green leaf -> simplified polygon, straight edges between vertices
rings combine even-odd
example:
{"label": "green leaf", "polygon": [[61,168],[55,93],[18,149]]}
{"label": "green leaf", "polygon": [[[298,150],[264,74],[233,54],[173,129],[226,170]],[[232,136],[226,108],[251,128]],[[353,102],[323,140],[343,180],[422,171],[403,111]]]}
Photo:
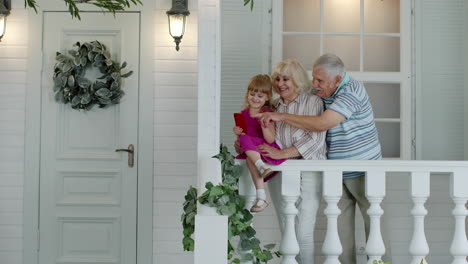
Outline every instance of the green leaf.
{"label": "green leaf", "polygon": [[208,181],[205,185],[205,187],[208,191],[209,190],[214,186],[213,183],[209,182]]}
{"label": "green leaf", "polygon": [[74,97],[73,98],[71,102],[72,107],[73,106],[78,106],[76,105],[80,104],[81,100],[81,96],[78,95]]}
{"label": "green leaf", "polygon": [[133,73],[133,71],[130,71],[125,74],[121,75],[122,78],[126,78],[132,75]]}
{"label": "green leaf", "polygon": [[85,94],[84,93],[81,99],[81,104],[85,105],[89,103],[90,102],[92,98],[90,94],[88,93]]}
{"label": "green leaf", "polygon": [[63,93],[61,90],[59,93],[58,91],[55,95],[55,101],[60,102],[64,101],[63,100]]}
{"label": "green leaf", "polygon": [[103,98],[98,98],[99,103],[102,105],[109,105],[111,103],[111,99],[109,98],[101,97]]}
{"label": "green leaf", "polygon": [[183,240],[183,247],[185,251],[193,251],[194,249],[194,241],[193,239],[188,237],[184,237]]}
{"label": "green leaf", "polygon": [[102,88],[98,90],[97,89],[96,94],[97,96],[106,98],[110,96],[110,90],[106,88]]}
{"label": "green leaf", "polygon": [[62,69],[63,72],[67,72],[71,70],[72,68],[72,64],[69,62],[65,63],[64,62]]}
{"label": "green leaf", "polygon": [[111,75],[111,76],[114,81],[118,81],[120,78],[120,73],[116,72],[113,72]]}
{"label": "green leaf", "polygon": [[96,55],[97,54],[91,51],[89,52],[88,53],[88,60],[91,62],[93,62]]}
{"label": "green leaf", "polygon": [[218,196],[224,194],[224,192],[222,188],[223,187],[217,186],[214,187],[210,189],[210,195],[209,193],[210,198],[212,196]]}
{"label": "green leaf", "polygon": [[222,215],[230,216],[236,213],[236,209],[235,205],[231,205],[227,206],[225,205],[223,205],[219,207],[219,209]]}
{"label": "green leaf", "polygon": [[68,57],[64,55],[59,52],[56,52],[56,60],[60,62],[64,62],[68,60]]}
{"label": "green leaf", "polygon": [[246,233],[247,237],[254,237],[256,233],[256,232],[250,225],[249,228],[248,226],[244,232]]}
{"label": "green leaf", "polygon": [[73,75],[70,75],[68,78],[68,85],[69,87],[73,87],[75,83],[75,79]]}
{"label": "green leaf", "polygon": [[85,57],[81,57],[80,60],[80,64],[82,67],[86,66],[87,62],[87,58]]}
{"label": "green leaf", "polygon": [[272,249],[277,245],[275,244],[268,244],[263,247],[270,250]]}
{"label": "green leaf", "polygon": [[114,91],[120,88],[120,85],[118,81],[114,81],[114,83],[113,81],[110,87],[110,90],[113,91]]}
{"label": "green leaf", "polygon": [[90,87],[91,86],[91,82],[88,79],[84,78],[79,78],[76,80],[79,87],[86,89]]}

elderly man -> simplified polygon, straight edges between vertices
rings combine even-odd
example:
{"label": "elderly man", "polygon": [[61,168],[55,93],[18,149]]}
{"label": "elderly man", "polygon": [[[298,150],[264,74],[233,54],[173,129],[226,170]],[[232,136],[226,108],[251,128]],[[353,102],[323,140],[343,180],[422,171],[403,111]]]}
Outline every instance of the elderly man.
{"label": "elderly man", "polygon": [[[264,126],[272,121],[278,122],[284,122],[290,125],[304,130],[321,132],[328,130],[326,141],[328,148],[328,159],[333,160],[339,159],[358,160],[376,160],[381,159],[381,149],[373,116],[373,112],[368,95],[362,83],[351,78],[345,71],[344,64],[340,58],[332,54],[324,54],[313,64],[313,86],[317,95],[323,99],[326,110],[319,116],[303,116],[284,113],[266,113],[256,116]],[[343,177],[343,195],[338,205],[341,210],[341,214],[338,220],[338,226],[340,238],[343,248],[343,254],[339,257],[342,264],[356,264],[355,229],[355,209],[357,203],[364,218],[366,235],[368,236],[370,228],[370,221],[367,211],[370,205],[365,196],[365,181],[364,172],[344,172]]]}

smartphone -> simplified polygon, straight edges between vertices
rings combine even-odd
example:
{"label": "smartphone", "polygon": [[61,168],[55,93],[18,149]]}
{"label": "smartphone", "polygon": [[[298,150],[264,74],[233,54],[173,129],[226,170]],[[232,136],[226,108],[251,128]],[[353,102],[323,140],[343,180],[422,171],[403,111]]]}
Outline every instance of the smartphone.
{"label": "smartphone", "polygon": [[234,118],[236,126],[237,126],[243,129],[243,133],[247,133],[248,132],[246,123],[244,115],[241,113],[234,113]]}

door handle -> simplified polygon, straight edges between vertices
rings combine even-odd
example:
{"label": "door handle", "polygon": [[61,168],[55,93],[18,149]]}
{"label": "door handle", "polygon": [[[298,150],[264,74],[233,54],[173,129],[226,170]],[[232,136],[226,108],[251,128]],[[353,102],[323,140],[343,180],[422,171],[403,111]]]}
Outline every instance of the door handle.
{"label": "door handle", "polygon": [[117,149],[114,151],[119,152],[128,152],[128,166],[132,168],[134,165],[134,145],[132,144],[130,144],[127,149]]}

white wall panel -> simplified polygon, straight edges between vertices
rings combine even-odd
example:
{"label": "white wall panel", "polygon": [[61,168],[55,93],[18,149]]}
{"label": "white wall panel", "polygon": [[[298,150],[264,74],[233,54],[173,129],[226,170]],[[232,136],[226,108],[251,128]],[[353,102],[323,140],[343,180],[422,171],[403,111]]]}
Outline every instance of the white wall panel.
{"label": "white wall panel", "polygon": [[168,22],[166,12],[171,6],[171,0],[156,1],[155,19],[156,27],[155,37],[154,80],[154,158],[153,241],[153,264],[163,264],[193,263],[193,254],[182,251],[182,228],[180,222],[180,216],[182,212],[182,205],[185,194],[190,185],[195,185],[196,181],[197,117],[197,84],[198,80],[197,59],[197,16],[197,1],[189,0],[190,15],[187,22],[187,30],[180,44],[180,50],[176,52],[174,41],[168,31]]}
{"label": "white wall panel", "polygon": [[464,130],[466,119],[464,108],[466,103],[464,99],[465,74],[464,55],[466,48],[464,41],[466,36],[464,6],[468,4],[465,0],[449,0],[445,1],[433,0],[417,1],[417,15],[416,29],[421,37],[416,39],[417,59],[416,66],[418,78],[417,87],[420,97],[416,99],[418,107],[419,126],[417,128],[417,136],[419,151],[417,158],[431,160],[460,160],[464,158],[464,145],[465,137]]}
{"label": "white wall panel", "polygon": [[28,17],[22,6],[14,4],[7,22],[6,34],[0,43],[0,165],[0,263],[20,264],[22,260],[22,226],[23,194],[24,134],[25,95],[27,62],[28,28]]}

